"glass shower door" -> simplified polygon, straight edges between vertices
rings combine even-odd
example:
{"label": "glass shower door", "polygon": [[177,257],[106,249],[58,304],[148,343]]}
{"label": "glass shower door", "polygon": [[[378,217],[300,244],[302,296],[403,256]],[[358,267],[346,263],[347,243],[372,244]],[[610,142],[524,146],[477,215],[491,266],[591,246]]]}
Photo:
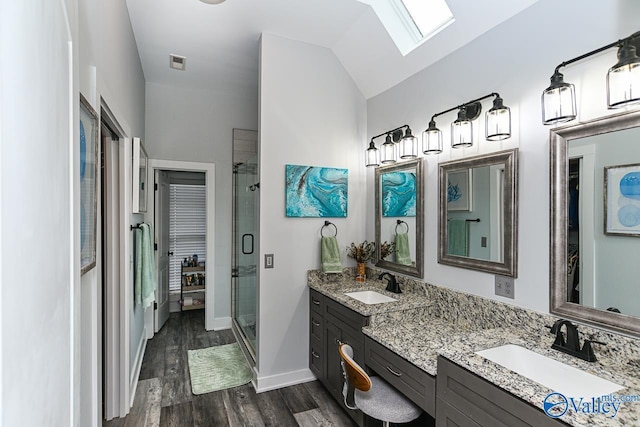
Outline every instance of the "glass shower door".
{"label": "glass shower door", "polygon": [[257,279],[258,245],[258,214],[259,192],[257,154],[243,163],[235,166],[234,175],[234,238],[233,297],[232,315],[235,326],[240,332],[249,351],[255,356],[257,331],[256,327],[257,295],[256,291]]}

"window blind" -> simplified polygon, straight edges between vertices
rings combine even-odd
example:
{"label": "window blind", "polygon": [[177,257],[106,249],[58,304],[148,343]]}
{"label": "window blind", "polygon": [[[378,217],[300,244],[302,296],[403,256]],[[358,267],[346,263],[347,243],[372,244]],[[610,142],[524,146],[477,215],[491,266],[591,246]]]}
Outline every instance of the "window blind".
{"label": "window blind", "polygon": [[183,259],[197,254],[199,261],[206,261],[206,186],[200,185],[170,184],[169,215],[169,249],[174,255],[170,258],[169,269],[169,283],[170,293],[179,293],[181,285],[181,264]]}

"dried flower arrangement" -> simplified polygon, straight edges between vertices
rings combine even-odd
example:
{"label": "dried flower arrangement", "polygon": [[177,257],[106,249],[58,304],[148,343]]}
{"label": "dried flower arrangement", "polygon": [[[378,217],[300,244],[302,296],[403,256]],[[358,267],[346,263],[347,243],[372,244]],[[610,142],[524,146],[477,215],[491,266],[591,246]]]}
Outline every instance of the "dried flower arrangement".
{"label": "dried flower arrangement", "polygon": [[388,256],[394,253],[395,251],[395,242],[390,243],[386,241],[380,245],[380,256],[383,260]]}
{"label": "dried flower arrangement", "polygon": [[347,247],[347,256],[354,259],[359,263],[365,263],[370,260],[374,260],[375,256],[375,251],[376,247],[375,242],[369,242],[365,240],[365,241],[357,245],[353,243]]}

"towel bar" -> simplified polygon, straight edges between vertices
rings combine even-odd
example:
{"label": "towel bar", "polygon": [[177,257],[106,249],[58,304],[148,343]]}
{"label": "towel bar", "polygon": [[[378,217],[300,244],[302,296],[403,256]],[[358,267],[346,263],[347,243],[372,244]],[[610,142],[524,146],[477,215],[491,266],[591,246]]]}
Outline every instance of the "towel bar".
{"label": "towel bar", "polygon": [[[477,223],[481,222],[481,219],[479,218],[475,218],[477,219],[467,219],[464,221],[469,222],[477,222]],[[450,221],[450,219],[447,219],[447,221]]]}
{"label": "towel bar", "polygon": [[139,223],[134,226],[135,225],[130,225],[130,230],[139,229],[141,228],[142,223]]}

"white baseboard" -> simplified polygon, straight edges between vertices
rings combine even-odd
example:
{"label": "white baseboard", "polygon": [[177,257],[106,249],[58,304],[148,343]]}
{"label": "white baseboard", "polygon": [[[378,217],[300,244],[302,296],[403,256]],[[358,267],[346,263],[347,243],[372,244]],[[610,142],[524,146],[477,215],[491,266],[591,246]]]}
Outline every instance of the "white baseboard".
{"label": "white baseboard", "polygon": [[257,393],[260,393],[272,390],[307,382],[314,381],[316,378],[310,369],[304,369],[271,376],[262,377],[254,375],[253,385]]}
{"label": "white baseboard", "polygon": [[131,372],[130,385],[129,384],[130,392],[130,400],[129,404],[131,408],[133,405],[135,394],[137,388],[138,380],[140,373],[143,359],[146,348],[147,339],[146,338],[146,327],[142,334],[142,338],[138,346],[138,350],[136,353],[136,357],[133,371]]}
{"label": "white baseboard", "polygon": [[213,330],[216,331],[231,329],[232,325],[232,321],[231,317],[224,317],[222,318],[215,318],[213,322]]}

